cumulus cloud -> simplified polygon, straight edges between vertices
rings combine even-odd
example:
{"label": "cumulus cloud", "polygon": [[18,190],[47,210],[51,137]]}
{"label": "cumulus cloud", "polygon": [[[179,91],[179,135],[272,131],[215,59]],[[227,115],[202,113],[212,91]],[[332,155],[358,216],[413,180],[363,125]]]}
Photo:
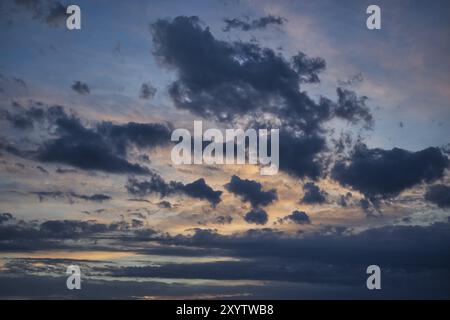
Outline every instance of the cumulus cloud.
{"label": "cumulus cloud", "polygon": [[126,188],[130,194],[144,196],[151,194],[158,194],[162,197],[165,197],[178,194],[183,194],[193,198],[205,200],[209,202],[214,208],[221,200],[222,191],[213,190],[210,186],[206,184],[205,180],[201,178],[191,183],[185,184],[174,181],[166,182],[162,177],[155,173],[150,173],[150,179],[148,180],[140,181],[132,177],[129,178]]}
{"label": "cumulus cloud", "polygon": [[255,208],[245,214],[244,219],[246,222],[255,224],[260,225],[265,225],[268,221],[268,216],[267,212],[262,209],[256,208]]}
{"label": "cumulus cloud", "polygon": [[384,198],[395,197],[403,191],[423,182],[429,183],[443,177],[444,171],[449,165],[449,159],[437,148],[432,147],[416,152],[412,152],[397,148],[390,150],[385,150],[377,148],[373,149],[369,149],[364,145],[358,145],[349,158],[337,162],[332,169],[332,177],[342,185],[352,188],[359,191],[368,197],[375,197],[380,196]]}
{"label": "cumulus cloud", "polygon": [[[13,117],[9,116],[3,117],[14,124],[17,118],[22,118],[31,124],[20,127],[25,128],[32,127],[39,125],[46,130],[52,129],[50,133],[51,138],[41,143],[33,158],[39,161],[66,164],[86,170],[98,170],[113,173],[122,173],[145,174],[150,173],[147,168],[137,164],[131,163],[126,159],[128,147],[133,146],[140,148],[154,148],[158,146],[164,146],[170,143],[171,126],[167,124],[149,123],[138,123],[132,122],[121,124],[117,124],[110,122],[100,122],[91,127],[85,126],[80,118],[72,114],[68,114],[62,106],[54,106],[46,107],[37,102],[36,106],[16,110]],[[16,154],[20,154],[18,149]]]}
{"label": "cumulus cloud", "polygon": [[303,211],[294,210],[291,214],[279,219],[277,223],[291,222],[302,225],[305,224],[310,224],[311,222],[309,216]]}
{"label": "cumulus cloud", "polygon": [[275,189],[271,189],[267,191],[262,191],[262,186],[259,182],[252,180],[243,179],[233,174],[229,183],[224,186],[230,192],[238,196],[245,202],[249,202],[253,207],[266,206],[273,202],[273,201],[277,200],[277,193]]}
{"label": "cumulus cloud", "polygon": [[319,188],[317,185],[312,182],[307,182],[303,187],[304,191],[304,195],[301,201],[302,203],[307,204],[322,204],[326,202],[327,193]]}
{"label": "cumulus cloud", "polygon": [[260,126],[261,115],[270,114],[281,123],[279,127],[285,128],[280,139],[280,169],[299,177],[309,177],[315,180],[322,175],[323,164],[318,155],[326,149],[325,130],[323,124],[333,118],[342,118],[353,123],[362,122],[369,126],[372,122],[371,114],[365,104],[366,97],[359,98],[353,91],[337,89],[338,99],[337,103],[323,96],[316,101],[310,98],[306,91],[300,90],[303,84],[320,82],[319,75],[326,67],[325,61],[320,57],[312,58],[301,52],[288,59],[269,48],[265,48],[256,43],[240,41],[235,42],[219,40],[211,32],[209,28],[203,27],[198,17],[179,16],[172,20],[162,19],[152,24],[152,30],[155,58],[164,66],[176,72],[178,78],[170,84],[169,93],[176,107],[187,110],[196,115],[224,122],[234,122],[241,119],[244,115],[251,119],[249,125]]}

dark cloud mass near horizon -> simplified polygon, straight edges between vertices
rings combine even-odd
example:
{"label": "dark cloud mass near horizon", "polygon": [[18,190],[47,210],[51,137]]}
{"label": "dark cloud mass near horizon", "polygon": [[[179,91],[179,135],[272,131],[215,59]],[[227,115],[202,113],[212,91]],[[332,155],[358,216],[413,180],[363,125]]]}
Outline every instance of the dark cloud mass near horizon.
{"label": "dark cloud mass near horizon", "polygon": [[[450,172],[448,92],[450,5],[440,0],[438,8],[423,0],[382,1],[382,30],[366,30],[364,4],[351,0],[341,3],[276,1],[238,2],[209,1],[188,3],[176,0],[167,5],[137,1],[98,3],[81,0],[82,30],[66,30],[66,2],[55,0],[7,0],[0,2],[2,55],[0,70],[0,299],[235,299],[450,299]],[[201,120],[205,129],[279,129],[279,173],[267,176],[260,172],[265,163],[224,165],[203,160],[202,165],[175,164],[170,157],[176,142],[171,140],[173,130],[186,127],[192,147],[182,152],[195,151],[192,123]],[[82,269],[82,290],[66,290],[66,266],[77,265]],[[375,264],[381,267],[382,290],[366,289],[367,267]],[[215,144],[222,148],[226,141],[200,143],[202,151]],[[275,146],[269,138],[268,150]]]}

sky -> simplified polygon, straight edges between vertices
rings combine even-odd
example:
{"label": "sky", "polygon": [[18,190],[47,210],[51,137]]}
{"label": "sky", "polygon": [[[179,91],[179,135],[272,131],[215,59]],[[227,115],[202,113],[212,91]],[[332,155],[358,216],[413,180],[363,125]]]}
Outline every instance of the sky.
{"label": "sky", "polygon": [[[368,30],[366,9],[373,1],[228,0],[202,1],[109,1],[5,0],[0,3],[0,299],[34,298],[133,299],[409,299],[450,298],[450,139],[450,10],[448,1],[400,0],[375,2],[381,9],[381,30]],[[276,175],[262,176],[258,165],[175,165],[171,160],[171,133],[177,128],[193,129],[194,121],[203,121],[203,128],[280,129],[280,168]],[[81,30],[67,30],[65,7],[75,3],[81,8]],[[66,289],[66,267],[78,264],[82,274],[82,290]],[[367,266],[379,265],[382,273],[382,290],[367,290]]]}

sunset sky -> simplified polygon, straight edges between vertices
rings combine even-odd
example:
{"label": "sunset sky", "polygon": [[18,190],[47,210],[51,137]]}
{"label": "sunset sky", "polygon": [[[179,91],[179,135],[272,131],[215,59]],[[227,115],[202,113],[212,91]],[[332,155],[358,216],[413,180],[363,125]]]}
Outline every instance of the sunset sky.
{"label": "sunset sky", "polygon": [[[366,8],[375,1],[216,0],[192,1],[109,1],[6,0],[0,2],[0,298],[260,299],[353,298],[450,298],[450,2],[443,0],[376,1],[382,12],[382,30],[366,29]],[[280,130],[280,170],[276,175],[262,176],[258,165],[174,165],[171,160],[171,132],[177,128],[193,129],[194,121],[203,121],[203,128],[276,128]],[[371,291],[366,288],[366,267],[375,264],[382,269],[382,290]],[[79,264],[82,272],[82,290],[66,289],[66,267]],[[65,7],[76,3],[81,9],[81,30],[67,30]]]}

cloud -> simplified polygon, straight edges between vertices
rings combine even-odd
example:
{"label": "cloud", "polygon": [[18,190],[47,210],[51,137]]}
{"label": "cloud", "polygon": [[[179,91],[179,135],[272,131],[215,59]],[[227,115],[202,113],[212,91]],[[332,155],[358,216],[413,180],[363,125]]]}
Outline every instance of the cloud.
{"label": "cloud", "polygon": [[194,114],[222,121],[230,121],[244,114],[254,114],[260,112],[270,112],[291,126],[303,131],[317,130],[321,123],[330,118],[333,105],[324,100],[317,104],[303,91],[299,90],[299,84],[319,82],[318,74],[325,69],[325,61],[320,58],[309,58],[302,51],[288,60],[271,49],[261,47],[257,44],[248,42],[228,42],[216,39],[208,28],[203,28],[198,17],[179,16],[172,20],[159,20],[152,25],[153,42],[155,46],[154,55],[162,64],[177,71],[178,79],[171,84],[169,92],[177,107],[188,110]]}
{"label": "cloud", "polygon": [[238,196],[245,202],[250,202],[254,208],[261,206],[266,206],[273,202],[273,201],[277,200],[277,193],[275,189],[271,189],[267,191],[262,191],[262,186],[259,182],[252,180],[243,179],[233,174],[229,183],[224,186],[230,192]]}
{"label": "cloud", "polygon": [[66,8],[59,1],[51,0],[14,0],[14,3],[19,7],[25,10],[30,12],[32,14],[32,18],[48,25],[52,27],[59,27],[65,25],[66,13]]}
{"label": "cloud", "polygon": [[277,223],[291,222],[302,225],[305,224],[310,224],[311,222],[309,217],[305,212],[296,210],[291,213],[291,214],[279,219]]}
{"label": "cloud", "polygon": [[8,222],[14,219],[12,215],[13,214],[7,213],[1,213],[0,216],[0,224],[4,224],[2,223]]}
{"label": "cloud", "polygon": [[227,215],[221,215],[216,218],[214,222],[218,224],[224,225],[225,224],[230,224],[233,220],[233,218],[231,216]]}
{"label": "cloud", "polygon": [[352,197],[352,193],[348,192],[344,195],[341,195],[339,200],[339,204],[343,207],[347,207],[348,203],[351,199]]}
{"label": "cloud", "polygon": [[151,99],[155,96],[157,89],[154,87],[153,87],[151,83],[143,83],[141,86],[139,96],[142,99],[147,100]]}
{"label": "cloud", "polygon": [[242,31],[248,31],[260,29],[264,29],[270,25],[283,25],[286,21],[286,19],[278,16],[268,15],[251,21],[234,18],[230,19],[230,18],[223,19],[226,25],[222,31],[227,32],[233,29],[239,29]]}
{"label": "cloud", "polygon": [[302,203],[307,204],[322,204],[326,202],[327,193],[319,188],[319,187],[312,182],[307,182],[303,187],[305,193],[301,201]]}
{"label": "cloud", "polygon": [[261,209],[257,208],[253,209],[245,214],[244,219],[246,222],[255,224],[260,225],[265,225],[268,221],[268,216],[267,212]]}
{"label": "cloud", "polygon": [[239,41],[235,42],[220,40],[213,35],[208,27],[204,27],[198,17],[178,16],[172,20],[168,19],[161,19],[151,25],[154,48],[154,56],[161,65],[176,72],[178,78],[170,84],[169,93],[176,107],[190,111],[194,115],[223,122],[248,121],[247,125],[270,127],[274,127],[274,123],[266,123],[266,119],[274,119],[279,127],[284,128],[280,138],[280,169],[298,177],[316,179],[323,174],[323,162],[318,155],[326,150],[326,143],[324,123],[334,118],[341,118],[354,124],[363,122],[367,128],[372,125],[373,119],[366,105],[366,98],[357,96],[355,92],[337,88],[338,102],[321,96],[317,101],[310,98],[305,90],[301,90],[302,85],[320,82],[319,74],[325,70],[326,65],[325,60],[319,57],[311,58],[301,51],[288,59],[269,48],[261,47],[258,43]]}
{"label": "cloud", "polygon": [[85,95],[90,93],[90,90],[88,85],[87,84],[80,81],[75,81],[71,87],[74,91],[82,95]]}
{"label": "cloud", "polygon": [[356,123],[362,119],[366,126],[366,127],[370,128],[373,126],[374,120],[369,108],[365,105],[368,98],[364,96],[359,97],[352,91],[345,89],[337,88],[338,101],[336,105],[333,109],[336,116],[340,118],[344,119],[352,123]]}
{"label": "cloud", "polygon": [[217,191],[208,186],[203,178],[201,178],[191,183],[185,184],[174,181],[166,182],[162,177],[155,173],[150,173],[150,180],[139,181],[135,178],[129,178],[126,188],[129,193],[134,195],[145,196],[151,194],[158,194],[162,197],[165,197],[178,194],[183,194],[193,198],[205,200],[208,201],[214,208],[221,200],[222,191]]}
{"label": "cloud", "polygon": [[437,148],[432,147],[416,152],[412,152],[397,148],[390,150],[385,150],[377,148],[373,149],[369,149],[364,145],[357,145],[348,159],[337,161],[332,169],[332,177],[342,185],[351,187],[359,191],[368,197],[375,197],[380,196],[384,198],[395,197],[403,191],[423,182],[429,183],[443,177],[444,171],[449,165],[449,159]]}
{"label": "cloud", "polygon": [[[126,158],[128,147],[133,146],[140,148],[154,148],[158,146],[164,146],[170,143],[171,124],[143,123],[132,122],[121,124],[115,124],[107,121],[98,123],[92,127],[83,126],[82,120],[75,115],[66,113],[62,106],[52,106],[44,108],[43,104],[38,103],[29,109],[22,108],[15,111],[14,118],[20,117],[31,123],[26,127],[40,126],[44,129],[50,131],[50,139],[41,143],[34,157],[37,161],[66,164],[87,170],[97,170],[112,173],[148,174],[149,170],[141,165],[128,162]],[[4,118],[12,122],[10,116]]]}
{"label": "cloud", "polygon": [[107,195],[102,194],[98,194],[88,195],[78,194],[74,192],[49,191],[36,191],[31,193],[34,194],[38,196],[39,200],[41,202],[50,198],[54,199],[58,199],[60,198],[65,199],[65,198],[72,202],[74,198],[77,199],[88,201],[99,202],[107,201],[111,200],[111,197]]}
{"label": "cloud", "polygon": [[438,185],[434,185],[429,187],[425,195],[425,200],[435,204],[439,207],[442,208],[450,208],[450,187],[445,185],[440,184]]}
{"label": "cloud", "polygon": [[279,144],[280,146],[280,169],[296,177],[302,178],[307,177],[313,179],[317,179],[323,175],[323,171],[326,163],[317,155],[326,150],[326,139],[320,135],[316,134],[301,136],[284,131],[281,131]]}

